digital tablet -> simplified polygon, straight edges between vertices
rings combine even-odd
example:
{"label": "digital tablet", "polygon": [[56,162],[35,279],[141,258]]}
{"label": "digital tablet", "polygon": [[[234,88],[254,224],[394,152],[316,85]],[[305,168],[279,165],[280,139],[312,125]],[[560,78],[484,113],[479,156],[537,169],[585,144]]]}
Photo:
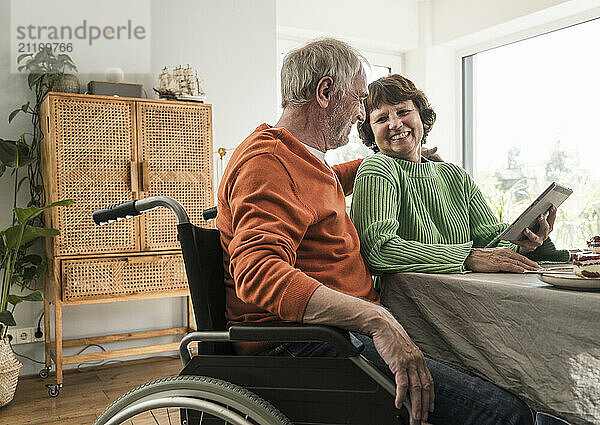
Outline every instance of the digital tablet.
{"label": "digital tablet", "polygon": [[503,240],[516,241],[528,238],[522,233],[528,227],[532,232],[536,233],[539,229],[539,224],[536,218],[541,214],[547,215],[551,206],[559,207],[572,193],[572,190],[555,182],[553,182],[542,194],[538,196],[520,216],[498,236],[498,239]]}

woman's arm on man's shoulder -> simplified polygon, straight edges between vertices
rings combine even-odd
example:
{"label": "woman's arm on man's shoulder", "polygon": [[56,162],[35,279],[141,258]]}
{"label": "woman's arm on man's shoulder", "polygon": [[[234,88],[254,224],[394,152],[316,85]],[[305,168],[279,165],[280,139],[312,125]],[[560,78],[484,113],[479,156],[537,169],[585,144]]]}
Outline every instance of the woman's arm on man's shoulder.
{"label": "woman's arm on man's shoulder", "polygon": [[346,196],[350,195],[353,191],[354,183],[358,169],[364,159],[358,159],[336,165],[335,164],[332,168],[336,174],[341,184],[343,189]]}

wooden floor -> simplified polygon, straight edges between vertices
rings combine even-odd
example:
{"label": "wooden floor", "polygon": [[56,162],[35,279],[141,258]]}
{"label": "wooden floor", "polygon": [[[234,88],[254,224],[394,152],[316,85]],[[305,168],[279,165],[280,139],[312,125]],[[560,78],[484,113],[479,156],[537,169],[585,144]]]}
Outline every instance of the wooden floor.
{"label": "wooden floor", "polygon": [[45,384],[53,382],[54,374],[44,381],[38,377],[20,377],[14,399],[10,404],[0,409],[0,425],[42,424],[63,425],[79,425],[92,424],[97,417],[111,403],[121,395],[137,386],[157,378],[178,375],[182,367],[179,357],[173,358],[160,357],[146,360],[123,362],[85,370],[81,372],[74,370],[65,371],[63,388],[57,398],[49,398]]}

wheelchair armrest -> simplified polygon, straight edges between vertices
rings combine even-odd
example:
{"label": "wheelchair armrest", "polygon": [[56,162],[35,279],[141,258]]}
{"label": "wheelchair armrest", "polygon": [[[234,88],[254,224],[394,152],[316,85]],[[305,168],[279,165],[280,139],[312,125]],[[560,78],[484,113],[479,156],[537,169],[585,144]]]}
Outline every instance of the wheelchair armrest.
{"label": "wheelchair armrest", "polygon": [[232,341],[262,341],[285,342],[327,342],[335,348],[343,355],[349,357],[356,356],[364,349],[364,345],[359,342],[360,345],[356,346],[352,343],[348,332],[334,327],[322,325],[283,324],[279,324],[275,326],[266,324],[257,324],[240,324],[234,325],[229,328],[229,334]]}

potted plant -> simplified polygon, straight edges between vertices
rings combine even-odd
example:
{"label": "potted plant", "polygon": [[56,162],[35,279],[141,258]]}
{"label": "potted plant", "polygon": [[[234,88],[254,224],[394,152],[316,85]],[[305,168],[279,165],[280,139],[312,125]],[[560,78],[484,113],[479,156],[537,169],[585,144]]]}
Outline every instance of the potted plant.
{"label": "potted plant", "polygon": [[[0,406],[11,402],[16,386],[20,365],[5,337],[7,328],[16,325],[13,312],[17,305],[25,301],[42,301],[42,295],[37,287],[37,283],[46,271],[46,264],[41,256],[34,252],[30,252],[30,248],[40,237],[50,237],[58,235],[58,229],[44,228],[41,214],[46,209],[61,205],[70,205],[74,201],[66,200],[43,206],[43,189],[39,167],[40,147],[42,136],[39,120],[39,107],[45,95],[55,87],[67,69],[74,70],[75,66],[67,55],[55,55],[49,48],[34,54],[21,55],[18,59],[18,63],[23,63],[18,70],[29,72],[27,81],[36,98],[35,105],[28,101],[9,115],[9,123],[21,112],[31,115],[33,130],[20,135],[17,140],[8,140],[0,139],[0,178],[8,169],[12,169],[13,185],[12,224],[0,231]],[[29,182],[30,200],[25,208],[17,207],[17,197],[22,185]],[[26,169],[27,174],[20,178],[21,169]],[[13,289],[18,287],[21,290],[16,293]]]}
{"label": "potted plant", "polygon": [[[25,301],[43,301],[42,296],[39,290],[35,287],[36,283],[44,274],[46,270],[46,265],[41,256],[36,254],[27,253],[27,249],[40,237],[51,237],[59,234],[58,229],[46,228],[30,224],[46,209],[61,205],[69,205],[74,202],[70,200],[57,202],[42,207],[30,206],[26,208],[20,208],[15,205],[19,187],[19,169],[32,163],[36,159],[29,156],[29,148],[21,141],[12,141],[0,139],[0,177],[9,168],[13,169],[14,184],[13,221],[11,226],[0,229],[0,277],[1,281],[0,290],[0,407],[12,401],[17,383],[19,370],[22,366],[15,357],[6,335],[7,327],[16,325],[13,313],[16,306]],[[20,287],[19,294],[12,292],[13,285]],[[22,295],[25,289],[31,290],[28,294]]]}

